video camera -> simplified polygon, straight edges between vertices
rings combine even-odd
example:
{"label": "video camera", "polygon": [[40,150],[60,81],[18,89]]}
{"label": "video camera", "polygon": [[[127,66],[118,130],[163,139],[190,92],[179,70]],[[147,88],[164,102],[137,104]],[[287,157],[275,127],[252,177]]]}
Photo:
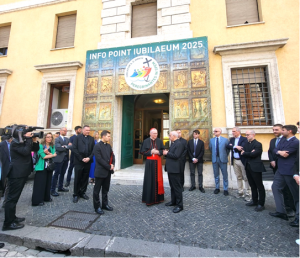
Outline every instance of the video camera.
{"label": "video camera", "polygon": [[[42,127],[38,127],[22,125],[16,125],[16,124],[11,126],[7,126],[4,128],[0,128],[0,136],[6,136],[9,138],[15,138],[19,143],[23,143],[24,141],[24,136],[27,132],[31,132],[36,130],[39,129],[45,129]],[[43,130],[42,132],[35,133],[30,137],[34,137],[43,138],[44,134]]]}

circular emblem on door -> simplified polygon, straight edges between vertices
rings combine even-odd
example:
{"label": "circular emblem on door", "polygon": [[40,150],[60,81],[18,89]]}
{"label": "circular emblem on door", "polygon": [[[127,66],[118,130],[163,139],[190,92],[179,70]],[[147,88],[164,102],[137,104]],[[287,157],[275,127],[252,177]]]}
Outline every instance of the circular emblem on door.
{"label": "circular emblem on door", "polygon": [[159,65],[155,59],[151,57],[147,56],[138,56],[130,61],[127,66],[125,70],[125,79],[127,84],[132,88],[136,90],[145,90],[153,86],[157,81],[159,77],[160,73]]}

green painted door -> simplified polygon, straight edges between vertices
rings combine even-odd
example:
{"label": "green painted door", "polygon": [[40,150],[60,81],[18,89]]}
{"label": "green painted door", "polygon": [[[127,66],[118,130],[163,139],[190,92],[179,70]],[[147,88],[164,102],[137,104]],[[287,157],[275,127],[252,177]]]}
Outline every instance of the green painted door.
{"label": "green painted door", "polygon": [[134,96],[123,96],[123,103],[122,124],[122,134],[121,155],[121,169],[123,169],[133,165],[133,135],[134,113]]}

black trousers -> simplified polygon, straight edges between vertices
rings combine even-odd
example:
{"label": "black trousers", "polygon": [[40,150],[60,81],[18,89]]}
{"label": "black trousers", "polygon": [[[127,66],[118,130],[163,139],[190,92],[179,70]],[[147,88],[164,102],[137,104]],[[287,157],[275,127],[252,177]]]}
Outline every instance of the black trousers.
{"label": "black trousers", "polygon": [[101,207],[100,198],[100,192],[102,187],[102,207],[108,205],[108,194],[110,186],[111,177],[111,173],[109,172],[107,177],[105,178],[103,178],[95,177],[95,183],[93,191],[93,202],[94,208],[95,210]]}
{"label": "black trousers", "polygon": [[74,166],[74,158],[71,153],[71,157],[69,163],[69,167],[68,169],[66,181],[69,182],[71,181],[71,178]]}
{"label": "black trousers", "polygon": [[180,173],[168,173],[168,177],[171,190],[171,202],[177,206],[181,208],[183,208],[183,204],[182,187],[180,181]]}
{"label": "black trousers", "polygon": [[51,197],[50,196],[51,183],[53,171],[49,171],[46,169],[42,171],[36,171],[33,188],[32,199],[32,205],[37,205],[45,201],[50,201]]}
{"label": "black trousers", "polygon": [[252,200],[254,203],[258,203],[259,205],[264,206],[265,202],[265,189],[263,183],[262,176],[262,172],[253,172],[248,164],[246,167],[246,173],[250,187],[251,187],[252,196]]}
{"label": "black trousers", "polygon": [[[292,210],[296,211],[296,207],[295,206],[293,197],[289,188],[287,184],[282,191],[283,196],[284,200],[285,209],[288,211]],[[273,169],[273,170],[274,176],[275,174],[277,170],[278,169]]]}
{"label": "black trousers", "polygon": [[10,178],[8,179],[9,189],[5,205],[5,219],[4,224],[5,226],[9,226],[15,220],[16,216],[16,206],[21,194],[27,179],[27,177],[23,177],[21,178]]}
{"label": "black trousers", "polygon": [[199,188],[203,186],[203,163],[199,163],[199,162],[195,164],[196,163],[189,163],[190,169],[191,185],[193,187],[197,186],[196,185],[195,178],[195,173],[196,173],[195,171],[197,166],[198,176],[198,178]]}
{"label": "black trousers", "polygon": [[88,184],[89,174],[91,163],[86,163],[82,162],[82,164],[76,164],[75,167],[74,189],[73,197],[74,196],[81,196],[85,194],[87,189]]}
{"label": "black trousers", "polygon": [[184,176],[185,167],[186,159],[182,160],[180,160],[180,183],[183,188],[184,186],[185,179]]}

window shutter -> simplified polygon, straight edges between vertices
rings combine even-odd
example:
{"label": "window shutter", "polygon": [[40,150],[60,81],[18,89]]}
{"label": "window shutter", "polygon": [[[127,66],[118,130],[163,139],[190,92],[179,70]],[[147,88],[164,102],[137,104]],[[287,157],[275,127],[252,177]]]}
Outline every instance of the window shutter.
{"label": "window shutter", "polygon": [[11,26],[3,26],[5,27],[0,27],[0,48],[8,48],[8,45],[10,33]]}
{"label": "window shutter", "polygon": [[69,47],[74,46],[75,28],[76,22],[76,14],[72,15],[65,16],[59,17],[58,18],[58,24],[56,42],[56,46],[54,47],[58,48]]}
{"label": "window shutter", "polygon": [[132,7],[132,38],[146,36],[157,35],[157,2],[153,3],[138,5]]}
{"label": "window shutter", "polygon": [[226,0],[227,21],[228,26],[232,25],[245,24],[246,20],[249,23],[258,22],[259,20],[258,9],[257,0]]}

